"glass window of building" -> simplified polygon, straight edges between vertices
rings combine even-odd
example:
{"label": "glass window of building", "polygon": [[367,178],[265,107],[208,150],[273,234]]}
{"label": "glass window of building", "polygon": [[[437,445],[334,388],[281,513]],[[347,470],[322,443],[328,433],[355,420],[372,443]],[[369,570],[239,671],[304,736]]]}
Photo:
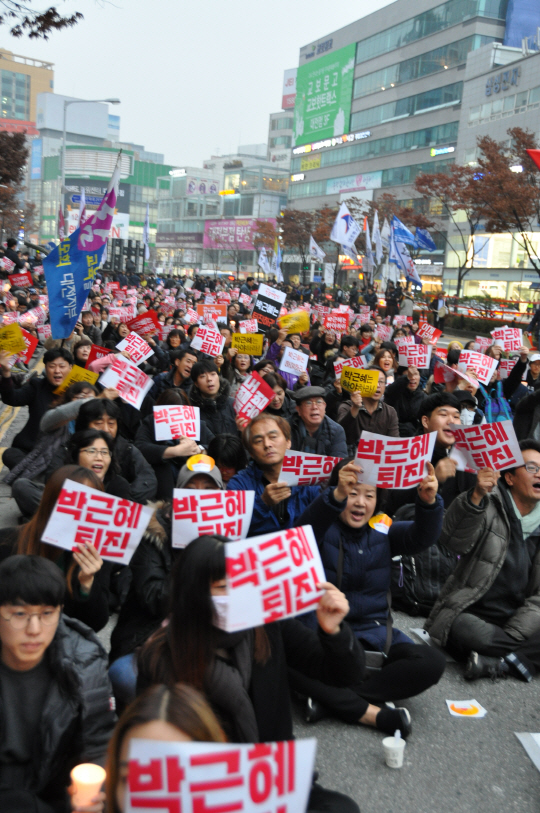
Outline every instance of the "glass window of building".
{"label": "glass window of building", "polygon": [[252,191],[258,191],[260,188],[260,174],[259,170],[251,171],[247,170],[242,173],[241,188],[241,192]]}
{"label": "glass window of building", "polygon": [[219,203],[217,202],[207,201],[206,204],[206,215],[215,215],[219,214]]}
{"label": "glass window of building", "polygon": [[285,117],[287,118],[273,119],[271,122],[271,130],[275,130],[292,129],[294,121],[292,117]]}
{"label": "glass window of building", "polygon": [[351,131],[365,129],[387,121],[424,112],[436,108],[461,103],[463,82],[458,82],[449,85],[436,88],[392,102],[363,110],[352,114],[350,126]]}
{"label": "glass window of building", "polygon": [[198,214],[198,205],[196,201],[187,201],[186,208],[186,215],[189,216],[197,216]]}
{"label": "glass window of building", "polygon": [[3,70],[0,71],[1,77],[1,118],[23,120],[29,120],[30,114],[30,75]]}
{"label": "glass window of building", "polygon": [[224,181],[224,190],[238,190],[240,186],[240,174],[241,173],[237,172],[225,174]]}
{"label": "glass window of building", "polygon": [[254,196],[246,196],[242,195],[240,203],[240,215],[245,216],[250,216],[253,214]]}

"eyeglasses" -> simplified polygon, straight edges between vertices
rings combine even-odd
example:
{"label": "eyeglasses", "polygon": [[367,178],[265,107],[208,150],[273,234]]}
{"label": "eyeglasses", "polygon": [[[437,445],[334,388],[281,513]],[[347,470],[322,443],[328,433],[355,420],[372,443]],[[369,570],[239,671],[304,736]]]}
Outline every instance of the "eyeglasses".
{"label": "eyeglasses", "polygon": [[107,449],[98,449],[94,447],[91,447],[79,450],[86,453],[91,456],[100,456],[105,458],[110,457],[110,451]]}
{"label": "eyeglasses", "polygon": [[309,407],[313,406],[317,406],[319,407],[325,405],[325,401],[321,398],[313,400],[309,399],[308,399],[302,402],[305,405]]}
{"label": "eyeglasses", "polygon": [[58,619],[60,611],[60,606],[53,609],[48,608],[36,613],[28,613],[23,610],[15,610],[11,613],[3,607],[0,610],[0,614],[3,619],[9,622],[14,629],[20,630],[25,628],[28,624],[31,618],[35,616],[39,619],[40,623],[46,626],[52,626]]}
{"label": "eyeglasses", "polygon": [[540,471],[540,466],[537,465],[532,462],[527,462],[529,463],[524,464],[524,467],[527,472],[535,475],[539,473]]}

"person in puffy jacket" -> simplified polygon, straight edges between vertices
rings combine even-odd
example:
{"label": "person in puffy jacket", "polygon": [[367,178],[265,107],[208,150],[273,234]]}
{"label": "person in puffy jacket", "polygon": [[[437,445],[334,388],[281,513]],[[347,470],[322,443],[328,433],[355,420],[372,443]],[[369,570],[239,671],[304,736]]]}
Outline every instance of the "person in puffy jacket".
{"label": "person in puffy jacket", "polygon": [[209,430],[215,435],[225,432],[237,433],[236,415],[233,404],[233,400],[230,396],[230,383],[219,376],[219,371],[213,359],[205,359],[194,364],[191,373],[193,385],[190,391],[191,406],[199,407],[201,420],[205,422]]}
{"label": "person in puffy jacket", "polygon": [[379,709],[383,703],[419,694],[438,682],[444,670],[445,658],[440,652],[429,647],[415,644],[400,630],[393,628],[388,597],[391,580],[391,561],[394,555],[416,553],[429,547],[440,534],[443,518],[443,501],[437,493],[438,485],[433,466],[427,463],[429,473],[418,486],[415,520],[411,522],[392,522],[386,515],[376,515],[381,492],[374,486],[356,482],[362,470],[352,462],[344,460],[333,471],[329,486],[297,519],[297,525],[311,525],[318,544],[327,579],[345,593],[351,607],[347,619],[364,649],[384,654],[381,671],[374,671],[354,689],[329,689],[314,681],[307,681],[296,674],[292,677],[294,687],[303,694],[314,699],[348,722],[368,724],[390,733],[399,728],[405,738],[412,728],[408,709]]}

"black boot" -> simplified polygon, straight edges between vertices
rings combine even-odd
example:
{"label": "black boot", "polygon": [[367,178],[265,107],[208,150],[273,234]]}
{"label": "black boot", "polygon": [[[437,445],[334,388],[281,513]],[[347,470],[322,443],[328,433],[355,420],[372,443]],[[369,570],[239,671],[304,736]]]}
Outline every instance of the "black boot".
{"label": "black boot", "polygon": [[502,658],[498,658],[483,656],[473,650],[469,657],[464,673],[465,680],[473,681],[484,677],[488,677],[494,680],[498,678],[506,678],[510,672],[509,664]]}

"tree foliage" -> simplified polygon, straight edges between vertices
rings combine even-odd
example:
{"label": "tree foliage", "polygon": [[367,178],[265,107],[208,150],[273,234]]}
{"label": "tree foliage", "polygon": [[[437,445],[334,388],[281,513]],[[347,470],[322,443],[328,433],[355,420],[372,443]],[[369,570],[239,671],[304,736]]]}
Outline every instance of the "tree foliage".
{"label": "tree foliage", "polygon": [[32,0],[26,0],[26,2],[18,2],[14,0],[0,0],[0,25],[10,26],[9,33],[14,37],[19,38],[25,35],[33,39],[43,39],[47,40],[52,32],[74,26],[84,17],[81,12],[75,12],[70,15],[62,15],[54,5],[42,11],[31,8]]}
{"label": "tree foliage", "polygon": [[273,250],[274,248],[277,235],[277,232],[273,222],[262,220],[256,220],[254,235],[254,247],[258,250],[264,247],[268,251]]}
{"label": "tree foliage", "polygon": [[25,165],[29,154],[24,133],[11,133],[4,131],[0,131],[0,185],[13,186],[18,186],[23,182]]}

